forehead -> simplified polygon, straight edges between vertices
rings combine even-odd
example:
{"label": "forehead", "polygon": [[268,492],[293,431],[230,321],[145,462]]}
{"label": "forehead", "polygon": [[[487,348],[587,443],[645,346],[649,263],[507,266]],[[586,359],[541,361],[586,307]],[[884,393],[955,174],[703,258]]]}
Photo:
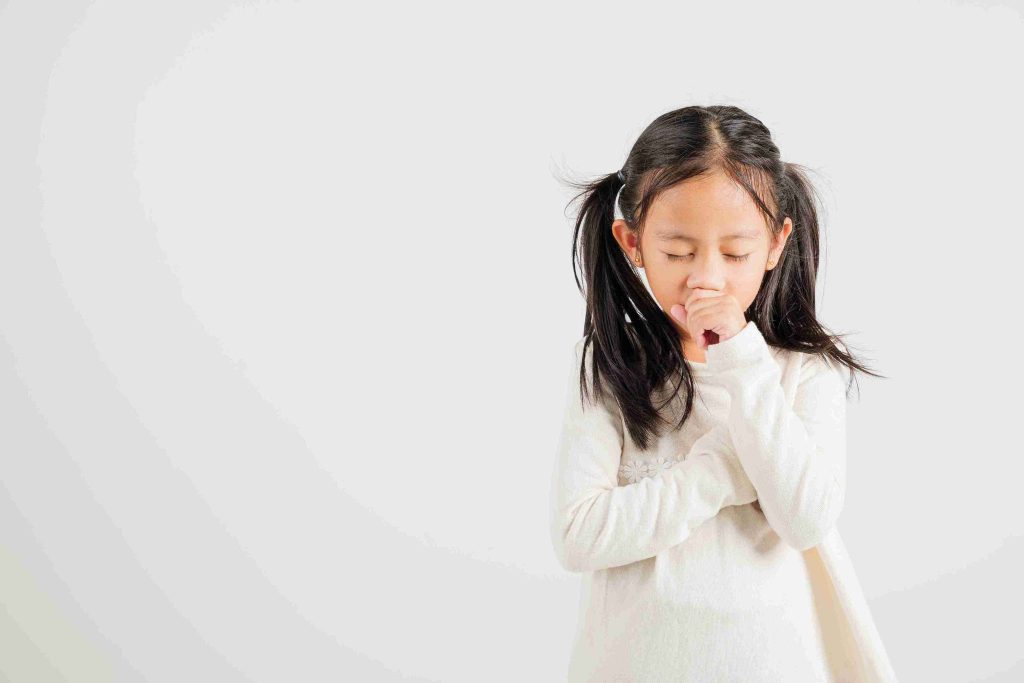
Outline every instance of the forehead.
{"label": "forehead", "polygon": [[764,218],[745,189],[719,171],[708,175],[689,179],[663,191],[651,205],[646,222],[648,228],[656,239],[689,239],[689,241],[713,241],[731,239],[759,239],[767,236]]}

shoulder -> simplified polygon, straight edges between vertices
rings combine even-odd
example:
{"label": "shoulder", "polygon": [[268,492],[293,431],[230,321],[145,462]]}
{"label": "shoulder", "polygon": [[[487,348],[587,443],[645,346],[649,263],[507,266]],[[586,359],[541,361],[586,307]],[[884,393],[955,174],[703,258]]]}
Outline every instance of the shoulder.
{"label": "shoulder", "polygon": [[845,387],[851,379],[851,371],[849,367],[833,359],[825,354],[790,351],[796,358],[793,362],[798,363],[800,383],[811,381],[825,381]]}
{"label": "shoulder", "polygon": [[588,384],[591,380],[593,371],[593,357],[594,347],[592,339],[588,344],[589,336],[583,336],[573,344],[571,355],[572,368],[578,377],[582,363],[586,363],[586,373]]}
{"label": "shoulder", "polygon": [[581,367],[585,369],[584,380],[589,397],[588,404],[598,404],[608,411],[617,414],[621,414],[618,408],[617,401],[610,392],[610,388],[606,379],[602,377],[602,392],[596,392],[594,380],[594,340],[584,336],[573,344],[570,374],[569,378],[574,396],[580,396],[581,389],[580,382]]}
{"label": "shoulder", "polygon": [[[584,347],[588,338],[585,335],[575,342],[571,351],[571,355],[577,366],[582,358]],[[592,347],[587,348],[587,356],[592,355]]]}
{"label": "shoulder", "polygon": [[592,334],[590,335],[586,335],[578,339],[573,345],[572,350],[572,354],[575,358],[580,359],[583,357],[584,348],[586,348],[586,355],[588,359],[592,358],[595,345],[595,341]]}

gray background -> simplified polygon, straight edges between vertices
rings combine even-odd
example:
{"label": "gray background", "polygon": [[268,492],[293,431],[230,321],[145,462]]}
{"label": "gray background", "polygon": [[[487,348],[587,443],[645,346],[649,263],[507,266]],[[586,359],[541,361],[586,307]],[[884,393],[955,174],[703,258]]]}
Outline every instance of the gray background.
{"label": "gray background", "polygon": [[318,681],[322,680],[557,681],[563,677],[576,616],[578,577],[560,570],[549,546],[547,497],[570,350],[582,332],[583,308],[569,268],[569,192],[556,179],[614,172],[641,130],[659,113],[689,104],[737,104],[767,123],[787,160],[808,166],[827,201],[820,318],[888,379],[864,378],[849,407],[849,483],[840,528],[896,668],[904,681],[1014,681],[1024,679],[1019,624],[1024,547],[1020,489],[1021,65],[1024,39],[1020,4],[994,3],[403,3],[361,8],[335,2],[121,2],[10,2],[0,5],[0,402],[0,674],[12,681]]}

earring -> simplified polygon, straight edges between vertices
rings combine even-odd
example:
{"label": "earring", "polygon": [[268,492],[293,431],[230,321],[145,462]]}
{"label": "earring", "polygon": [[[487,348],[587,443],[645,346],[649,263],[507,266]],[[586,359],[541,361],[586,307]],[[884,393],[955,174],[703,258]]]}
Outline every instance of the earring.
{"label": "earring", "polygon": [[769,270],[774,267],[776,262],[774,261],[770,261],[768,264],[768,268]]}
{"label": "earring", "polygon": [[634,259],[637,266],[641,266],[641,260],[639,251],[637,251],[635,255],[635,259]]}

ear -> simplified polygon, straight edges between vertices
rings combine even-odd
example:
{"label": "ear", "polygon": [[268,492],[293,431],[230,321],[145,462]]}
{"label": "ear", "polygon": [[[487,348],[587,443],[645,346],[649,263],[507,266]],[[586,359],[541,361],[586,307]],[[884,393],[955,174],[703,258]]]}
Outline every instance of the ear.
{"label": "ear", "polygon": [[793,229],[793,222],[791,218],[787,216],[784,221],[782,229],[778,236],[774,237],[769,252],[769,261],[777,264],[784,249],[786,243]]}
{"label": "ear", "polygon": [[[617,219],[612,222],[612,233],[627,259],[631,261],[635,262],[638,248],[638,236],[628,225],[624,220]],[[641,260],[643,258],[641,253]]]}

